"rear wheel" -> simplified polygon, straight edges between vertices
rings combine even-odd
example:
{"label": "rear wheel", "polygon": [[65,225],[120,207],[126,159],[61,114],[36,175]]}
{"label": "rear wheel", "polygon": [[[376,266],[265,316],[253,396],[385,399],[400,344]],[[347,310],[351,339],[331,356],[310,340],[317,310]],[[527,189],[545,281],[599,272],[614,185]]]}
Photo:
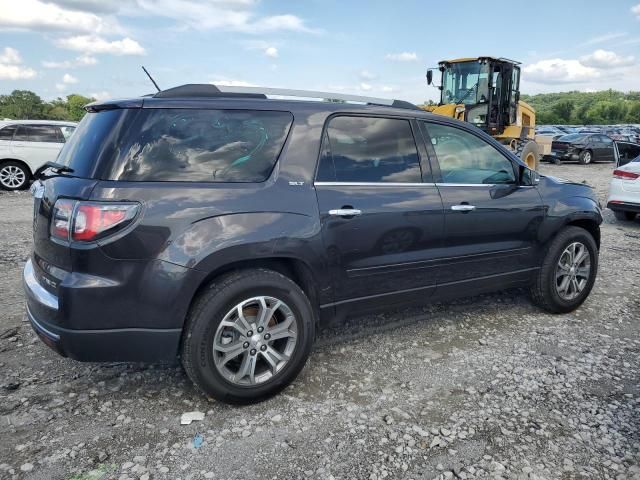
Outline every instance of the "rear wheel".
{"label": "rear wheel", "polygon": [[27,187],[30,177],[30,173],[27,167],[22,163],[14,161],[7,161],[0,163],[0,187],[5,190],[13,191],[23,189]]}
{"label": "rear wheel", "polygon": [[257,269],[234,272],[218,279],[197,299],[189,313],[182,344],[182,362],[189,377],[205,394],[224,402],[236,404],[245,404],[257,402],[276,394],[292,382],[303,367],[310,353],[314,337],[314,315],[310,304],[305,294],[293,281],[279,273],[269,270]]}
{"label": "rear wheel", "polygon": [[613,212],[616,219],[620,221],[632,221],[636,219],[637,213],[628,211],[614,210]]}
{"label": "rear wheel", "polygon": [[585,150],[580,153],[579,158],[579,163],[585,165],[589,164],[593,162],[593,153],[589,150]]}
{"label": "rear wheel", "polygon": [[531,292],[534,303],[546,310],[553,313],[566,313],[572,311],[581,305],[589,294],[594,284],[598,265],[598,249],[595,241],[589,232],[582,228],[570,226],[564,229],[550,242],[540,269],[531,288]]}

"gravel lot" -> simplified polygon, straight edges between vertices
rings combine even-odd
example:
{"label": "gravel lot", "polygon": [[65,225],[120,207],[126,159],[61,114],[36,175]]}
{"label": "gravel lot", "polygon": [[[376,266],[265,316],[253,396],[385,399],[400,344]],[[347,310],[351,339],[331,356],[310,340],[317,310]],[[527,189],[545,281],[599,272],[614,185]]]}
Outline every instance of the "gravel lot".
{"label": "gravel lot", "polygon": [[[178,479],[316,478],[320,479],[545,478],[640,478],[640,274],[640,221],[616,224],[611,211],[605,211],[600,270],[594,290],[582,308],[569,315],[551,316],[530,305],[525,291],[516,290],[457,302],[352,319],[346,325],[326,327],[308,364],[295,384],[273,400],[249,407],[229,407],[198,396],[180,367],[131,364],[84,364],[58,357],[38,340],[24,321],[21,269],[29,254],[31,237],[31,199],[27,192],[0,194],[0,478],[53,479],[141,478]],[[544,166],[542,172],[593,184],[604,204],[612,167],[607,164]],[[206,412],[205,420],[181,426],[180,415],[189,411]]]}

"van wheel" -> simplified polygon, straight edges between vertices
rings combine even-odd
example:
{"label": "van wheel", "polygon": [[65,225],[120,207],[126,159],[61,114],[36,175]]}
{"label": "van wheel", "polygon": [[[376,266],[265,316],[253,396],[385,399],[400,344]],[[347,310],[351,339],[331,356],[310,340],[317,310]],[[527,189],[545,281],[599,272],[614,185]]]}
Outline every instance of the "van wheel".
{"label": "van wheel", "polygon": [[14,161],[6,161],[0,163],[0,187],[3,189],[12,191],[24,189],[28,184],[31,175],[27,167],[22,163]]}
{"label": "van wheel", "polygon": [[589,294],[594,284],[597,272],[598,262],[598,249],[595,241],[589,232],[582,228],[571,226],[563,229],[549,244],[541,267],[537,273],[531,289],[532,300],[540,307],[552,313],[565,313],[573,311],[583,303]]}
{"label": "van wheel", "polygon": [[580,153],[579,158],[579,163],[585,165],[592,163],[593,159],[593,155],[591,151],[589,150],[585,150]]}
{"label": "van wheel", "polygon": [[206,395],[227,403],[246,404],[258,402],[279,392],[292,382],[303,368],[312,348],[315,324],[313,310],[307,297],[297,284],[283,275],[272,270],[256,269],[233,272],[217,279],[199,296],[189,312],[182,342],[182,363],[189,377]]}

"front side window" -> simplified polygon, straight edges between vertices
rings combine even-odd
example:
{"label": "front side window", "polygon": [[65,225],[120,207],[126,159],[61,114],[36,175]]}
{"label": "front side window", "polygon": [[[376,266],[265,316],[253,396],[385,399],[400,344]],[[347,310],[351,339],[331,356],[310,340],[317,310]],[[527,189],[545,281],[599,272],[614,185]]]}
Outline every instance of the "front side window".
{"label": "front side window", "polygon": [[466,62],[459,62],[445,65],[443,75],[442,95],[441,104],[462,104],[471,105],[488,101],[489,86],[489,67],[487,63],[480,63],[477,61],[470,61]]}
{"label": "front side window", "polygon": [[454,127],[431,123],[423,122],[436,154],[441,172],[441,183],[468,184],[508,184],[515,183],[516,179],[512,162],[494,147],[482,139],[466,131]]}
{"label": "front side window", "polygon": [[317,180],[326,181],[369,183],[374,182],[403,183],[421,183],[421,172],[417,149],[409,121],[402,119],[339,116],[330,120],[323,148],[322,156],[318,171]]}
{"label": "front side window", "polygon": [[63,138],[58,127],[46,125],[25,125],[19,127],[14,138],[15,141],[22,141],[42,143],[63,143]]}
{"label": "front side window", "polygon": [[[250,182],[260,182],[267,179],[275,164],[285,141],[293,120],[292,113],[278,111],[169,109],[142,109],[127,125],[118,144],[118,155],[107,170],[106,177],[112,180],[139,181]],[[71,137],[70,142],[77,141],[83,127],[79,126],[79,130]]]}

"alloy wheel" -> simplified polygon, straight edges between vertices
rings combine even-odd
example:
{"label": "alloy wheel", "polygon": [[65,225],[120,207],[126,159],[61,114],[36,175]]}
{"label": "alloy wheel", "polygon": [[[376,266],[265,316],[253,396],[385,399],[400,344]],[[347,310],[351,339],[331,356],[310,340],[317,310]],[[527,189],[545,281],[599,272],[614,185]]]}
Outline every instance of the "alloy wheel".
{"label": "alloy wheel", "polygon": [[216,369],[228,381],[239,386],[250,386],[264,383],[278,374],[288,363],[295,349],[297,340],[297,322],[291,308],[279,299],[267,296],[260,296],[247,299],[234,306],[225,316],[216,331],[213,342],[213,356]]}
{"label": "alloy wheel", "polygon": [[580,242],[573,242],[567,246],[560,256],[557,264],[555,277],[556,279],[556,290],[559,296],[564,300],[570,301],[578,297],[585,288],[590,279],[591,271],[591,260],[590,253],[586,246]]}
{"label": "alloy wheel", "polygon": [[592,157],[592,156],[591,152],[587,151],[586,153],[585,151],[584,158],[583,156],[585,164],[587,164],[591,163]]}
{"label": "alloy wheel", "polygon": [[26,179],[26,175],[24,171],[20,168],[14,165],[6,165],[0,169],[0,184],[7,188],[14,189],[19,188],[25,183]]}

